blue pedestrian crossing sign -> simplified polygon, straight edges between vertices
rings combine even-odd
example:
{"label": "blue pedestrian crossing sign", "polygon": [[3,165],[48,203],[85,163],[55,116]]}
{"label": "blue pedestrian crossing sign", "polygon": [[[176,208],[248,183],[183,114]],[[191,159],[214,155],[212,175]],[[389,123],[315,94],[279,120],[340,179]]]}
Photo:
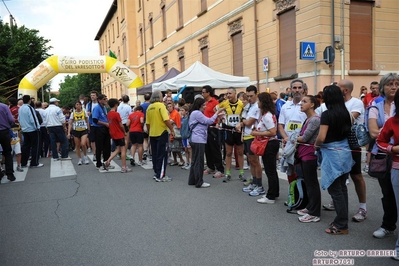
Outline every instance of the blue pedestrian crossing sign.
{"label": "blue pedestrian crossing sign", "polygon": [[317,57],[316,56],[315,42],[300,42],[300,59],[305,60],[313,60]]}

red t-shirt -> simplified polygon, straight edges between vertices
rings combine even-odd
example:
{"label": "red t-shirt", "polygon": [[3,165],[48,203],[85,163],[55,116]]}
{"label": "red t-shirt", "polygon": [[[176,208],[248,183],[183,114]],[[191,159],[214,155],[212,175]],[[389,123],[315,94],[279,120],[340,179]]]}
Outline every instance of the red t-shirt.
{"label": "red t-shirt", "polygon": [[19,106],[12,106],[10,109],[12,115],[14,119],[14,122],[17,124],[19,124],[18,119]]}
{"label": "red t-shirt", "polygon": [[111,110],[107,115],[107,117],[109,125],[109,129],[111,137],[111,138],[115,140],[119,139],[123,139],[125,137],[125,133],[122,129],[120,125],[121,121],[122,121],[119,113]]}
{"label": "red t-shirt", "polygon": [[142,117],[143,119],[144,117],[144,113],[140,111],[136,111],[132,113],[131,113],[128,118],[130,121],[130,127],[129,132],[143,132],[143,126],[140,121]]}
{"label": "red t-shirt", "polygon": [[204,115],[209,118],[213,116],[215,113],[214,109],[216,105],[220,104],[219,103],[214,97],[210,97],[212,98],[207,102],[206,103],[206,107],[204,111]]}

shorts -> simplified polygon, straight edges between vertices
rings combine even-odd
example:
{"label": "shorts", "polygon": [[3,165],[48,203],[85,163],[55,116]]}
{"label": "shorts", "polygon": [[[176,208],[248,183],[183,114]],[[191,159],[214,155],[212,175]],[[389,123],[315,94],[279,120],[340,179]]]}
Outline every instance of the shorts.
{"label": "shorts", "polygon": [[125,145],[125,140],[124,138],[122,139],[113,139],[115,146],[119,146],[124,147]]}
{"label": "shorts", "polygon": [[227,130],[225,132],[226,134],[225,139],[225,143],[231,146],[238,145],[242,145],[243,143],[241,139],[242,135],[242,133],[240,132],[234,132]]}
{"label": "shorts", "polygon": [[95,142],[95,131],[96,127],[92,126],[90,128],[89,134],[89,138],[90,142]]}
{"label": "shorts", "polygon": [[184,147],[182,141],[182,139],[174,139],[174,140],[169,142],[169,148],[171,152],[180,152],[184,151]]}
{"label": "shorts", "polygon": [[250,139],[244,140],[244,153],[248,155],[255,155],[251,150],[250,148],[251,144],[254,139],[253,137],[252,139]]}
{"label": "shorts", "polygon": [[362,155],[360,151],[362,150],[360,148],[358,151],[356,150],[353,152],[351,152],[353,160],[355,161],[355,163],[352,168],[350,172],[351,175],[355,175],[360,174],[362,173],[361,166],[361,157]]}
{"label": "shorts", "polygon": [[188,139],[182,139],[182,143],[184,148],[191,148],[191,147],[189,143]]}
{"label": "shorts", "polygon": [[133,144],[143,144],[144,139],[143,134],[143,132],[131,132],[129,133],[130,141]]}
{"label": "shorts", "polygon": [[129,127],[125,124],[123,124],[124,128],[126,133],[129,132]]}
{"label": "shorts", "polygon": [[13,154],[14,152],[17,156],[17,154],[21,154],[21,146],[20,142],[18,142],[16,143],[12,145],[11,144],[12,152]]}
{"label": "shorts", "polygon": [[88,130],[86,129],[87,130],[79,131],[73,130],[72,133],[73,136],[80,139],[83,135],[87,135],[88,134]]}

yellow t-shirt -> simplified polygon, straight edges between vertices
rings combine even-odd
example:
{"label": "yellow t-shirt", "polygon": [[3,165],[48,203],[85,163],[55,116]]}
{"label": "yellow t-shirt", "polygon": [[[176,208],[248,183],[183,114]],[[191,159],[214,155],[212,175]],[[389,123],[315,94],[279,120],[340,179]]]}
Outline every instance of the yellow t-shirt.
{"label": "yellow t-shirt", "polygon": [[239,123],[241,122],[241,115],[243,111],[244,106],[240,99],[236,101],[238,102],[232,103],[228,100],[226,100],[224,101],[217,106],[220,108],[225,108],[226,113],[226,117],[225,124],[229,126],[234,127]]}
{"label": "yellow t-shirt", "polygon": [[150,129],[149,136],[152,137],[156,137],[161,135],[164,131],[169,129],[168,128],[164,121],[169,120],[169,115],[165,105],[160,102],[156,102],[149,105],[146,112],[146,124],[150,124]]}

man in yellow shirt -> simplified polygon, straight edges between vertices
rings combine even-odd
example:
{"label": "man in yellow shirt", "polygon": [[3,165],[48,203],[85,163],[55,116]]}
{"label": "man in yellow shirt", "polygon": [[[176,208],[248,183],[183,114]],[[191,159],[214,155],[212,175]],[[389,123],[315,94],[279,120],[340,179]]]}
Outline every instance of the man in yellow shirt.
{"label": "man in yellow shirt", "polygon": [[234,158],[238,161],[239,169],[239,176],[240,180],[245,180],[243,166],[244,160],[243,153],[244,147],[242,139],[241,119],[241,115],[244,107],[242,102],[238,98],[237,100],[236,90],[233,86],[227,89],[227,99],[218,105],[219,108],[225,108],[226,112],[226,117],[223,122],[223,128],[227,129],[225,142],[226,146],[226,167],[225,176],[222,182],[227,182],[231,180],[231,173],[230,173],[232,158],[232,154],[234,146],[237,150],[238,158]]}
{"label": "man in yellow shirt", "polygon": [[155,173],[154,178],[157,182],[165,182],[173,180],[165,174],[166,170],[168,154],[168,128],[172,137],[176,136],[172,125],[169,119],[169,115],[165,105],[163,102],[162,92],[157,90],[152,93],[150,100],[150,104],[147,109],[146,114],[146,123],[150,139],[151,148],[152,152],[152,157],[153,169]]}

